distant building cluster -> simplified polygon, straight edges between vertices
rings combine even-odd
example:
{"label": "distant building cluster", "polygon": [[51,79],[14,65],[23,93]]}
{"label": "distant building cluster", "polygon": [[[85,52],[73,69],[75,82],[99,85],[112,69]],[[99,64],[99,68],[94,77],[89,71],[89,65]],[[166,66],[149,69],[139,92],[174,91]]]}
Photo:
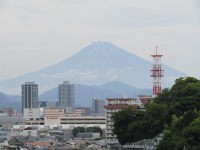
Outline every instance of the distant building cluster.
{"label": "distant building cluster", "polygon": [[83,107],[79,107],[75,108],[75,102],[74,85],[69,83],[68,81],[64,81],[63,83],[58,85],[58,94],[59,98],[58,99],[57,106],[53,107],[48,107],[48,101],[38,102],[38,86],[34,83],[29,82],[22,85],[22,91],[23,115],[26,120],[26,125],[47,125],[51,127],[60,126],[65,129],[68,129],[72,127],[85,126],[98,126],[105,130],[105,134],[107,143],[118,143],[117,139],[113,132],[113,128],[114,122],[112,121],[112,117],[113,113],[117,112],[125,108],[130,107],[137,109],[143,109],[146,104],[150,103],[152,99],[152,95],[138,95],[139,99],[135,98],[109,98],[105,100],[96,98],[92,99],[92,114],[89,108]]}
{"label": "distant building cluster", "polygon": [[76,107],[75,109],[75,92],[74,85],[72,84],[68,81],[64,81],[63,83],[58,85],[58,101],[56,105],[52,105],[47,101],[39,101],[38,98],[38,84],[37,84],[33,82],[25,82],[25,83],[21,85],[22,93],[22,115],[23,117],[26,121],[26,125],[47,125],[51,127],[51,128],[55,126],[61,126],[64,128],[69,128],[79,126],[100,126],[100,127],[105,129],[105,111],[104,107],[105,103],[105,100],[95,99],[93,99],[93,108],[92,106],[93,111],[88,107]]}
{"label": "distant building cluster", "polygon": [[[36,108],[43,107],[48,107],[48,103],[46,102],[40,102],[39,104],[38,95],[38,84],[37,84],[33,82],[26,82],[21,86],[22,88],[22,111],[23,115],[25,114],[31,109],[36,111],[35,107]],[[64,81],[63,83],[58,86],[58,99],[57,106],[62,110],[67,113],[71,113],[74,112],[75,106],[74,88],[74,85],[69,83],[68,81]]]}
{"label": "distant building cluster", "polygon": [[[39,101],[38,96],[39,85],[34,82],[26,82],[21,85],[21,95],[22,115],[17,114],[12,108],[0,108],[0,124],[3,126],[0,126],[0,131],[2,131],[2,135],[0,138],[0,143],[8,138],[4,131],[11,132],[11,137],[21,136],[19,137],[21,138],[25,136],[37,137],[43,135],[50,135],[57,134],[62,137],[64,137],[62,131],[71,130],[77,127],[100,127],[104,131],[105,141],[106,144],[114,144],[118,143],[117,136],[113,133],[114,123],[112,117],[113,113],[117,112],[128,107],[132,107],[134,109],[144,109],[145,105],[151,102],[153,97],[150,95],[139,95],[138,98],[129,98],[125,97],[121,98],[111,98],[103,99],[93,98],[92,103],[92,111],[90,107],[75,107],[75,89],[74,85],[67,81],[62,82],[64,83],[58,85],[58,100],[56,104],[46,101]],[[79,133],[79,138],[88,137],[92,136],[97,137],[98,134],[83,133]],[[59,132],[52,130],[56,128],[60,128]],[[28,143],[33,145],[37,143]],[[51,146],[51,144],[49,143],[46,145]]]}

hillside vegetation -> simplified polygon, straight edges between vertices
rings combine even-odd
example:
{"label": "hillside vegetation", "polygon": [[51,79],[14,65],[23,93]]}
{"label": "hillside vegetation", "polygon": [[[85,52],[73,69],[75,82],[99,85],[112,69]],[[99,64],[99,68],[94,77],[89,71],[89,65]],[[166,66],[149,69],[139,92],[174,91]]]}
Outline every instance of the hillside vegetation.
{"label": "hillside vegetation", "polygon": [[114,132],[117,136],[120,143],[123,144],[134,142],[144,139],[149,139],[154,137],[160,133],[164,134],[163,140],[162,140],[157,148],[159,150],[184,150],[182,149],[199,150],[200,148],[200,80],[192,77],[185,78],[181,78],[177,79],[171,89],[164,89],[162,93],[155,98],[152,103],[146,106],[146,111],[136,110],[129,108],[122,111],[118,112],[113,116],[114,122]]}

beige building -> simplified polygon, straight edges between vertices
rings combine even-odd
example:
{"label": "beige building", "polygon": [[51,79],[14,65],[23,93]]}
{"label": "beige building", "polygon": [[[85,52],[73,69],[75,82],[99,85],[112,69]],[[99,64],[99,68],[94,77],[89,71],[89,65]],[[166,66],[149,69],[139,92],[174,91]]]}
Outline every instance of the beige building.
{"label": "beige building", "polygon": [[[97,126],[103,129],[107,128],[106,127],[105,122],[105,116],[82,116],[82,114],[78,113],[74,113],[66,114],[61,110],[57,108],[45,108],[44,111],[44,119],[41,118],[37,119],[26,120],[26,126],[23,127],[27,127],[32,125],[40,127],[44,126],[48,127],[47,126],[51,128],[56,127],[58,126],[63,128],[64,129],[72,129],[72,128],[80,126],[85,127],[92,127]],[[17,126],[16,128],[18,128]]]}
{"label": "beige building", "polygon": [[64,115],[63,111],[59,110],[61,109],[53,108],[47,108],[45,109],[44,110],[44,124],[47,125],[60,125],[60,118]]}

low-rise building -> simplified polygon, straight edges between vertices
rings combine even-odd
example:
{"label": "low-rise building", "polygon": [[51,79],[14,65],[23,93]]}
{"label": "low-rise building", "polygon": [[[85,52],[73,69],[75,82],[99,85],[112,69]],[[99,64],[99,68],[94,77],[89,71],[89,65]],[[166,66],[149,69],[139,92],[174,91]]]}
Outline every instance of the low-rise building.
{"label": "low-rise building", "polygon": [[44,110],[44,124],[47,125],[60,125],[60,118],[64,115],[63,111],[59,110],[61,109],[53,108],[47,108],[45,109]]}
{"label": "low-rise building", "polygon": [[40,108],[24,108],[23,112],[24,110],[24,119],[29,120],[38,120],[40,117]]}
{"label": "low-rise building", "polygon": [[78,126],[81,126],[86,127],[84,126],[91,127],[97,126],[104,129],[105,129],[105,116],[83,116],[79,114],[74,113],[70,114],[63,114],[65,113],[61,110],[56,108],[45,108],[44,111],[44,120],[38,119],[40,120],[27,120],[27,125],[40,125],[49,126],[52,128],[58,126],[60,126],[65,129],[71,129]]}
{"label": "low-rise building", "polygon": [[95,139],[100,138],[100,133],[96,132],[98,133],[85,132],[83,133],[79,133],[77,134],[77,138],[84,139]]}
{"label": "low-rise building", "polygon": [[37,137],[38,133],[38,128],[34,127],[28,127],[24,129],[22,133],[23,136],[30,136]]}
{"label": "low-rise building", "polygon": [[76,108],[74,113],[82,115],[82,116],[86,116],[91,115],[91,111],[90,107],[76,107]]}
{"label": "low-rise building", "polygon": [[104,129],[105,129],[105,116],[79,116],[75,117],[61,117],[60,121],[60,125],[64,128],[68,129],[69,128],[80,127],[78,126],[87,127],[92,127],[96,126],[101,128]]}

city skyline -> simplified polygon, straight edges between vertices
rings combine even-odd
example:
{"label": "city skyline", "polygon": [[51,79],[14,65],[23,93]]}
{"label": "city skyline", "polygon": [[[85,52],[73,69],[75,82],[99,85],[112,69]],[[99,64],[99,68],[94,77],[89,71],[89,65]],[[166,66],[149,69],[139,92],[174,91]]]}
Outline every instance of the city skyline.
{"label": "city skyline", "polygon": [[78,0],[72,2],[66,1],[42,1],[36,0],[26,1],[24,0],[20,1],[0,1],[0,18],[2,22],[0,25],[0,53],[0,65],[3,71],[0,76],[0,81],[7,79],[16,77],[27,73],[36,71],[61,61],[66,58],[68,58],[90,43],[101,40],[110,42],[150,61],[151,61],[150,55],[154,53],[157,44],[160,53],[164,54],[163,63],[192,76],[200,78],[200,74],[198,70],[199,56],[199,47],[198,40],[200,37],[200,22],[199,18],[200,12],[199,10],[200,4],[197,0],[187,1],[182,1],[178,0],[172,1],[159,1],[154,0],[150,2],[138,0],[132,1],[128,0],[108,1],[94,1],[88,0],[83,2]]}

